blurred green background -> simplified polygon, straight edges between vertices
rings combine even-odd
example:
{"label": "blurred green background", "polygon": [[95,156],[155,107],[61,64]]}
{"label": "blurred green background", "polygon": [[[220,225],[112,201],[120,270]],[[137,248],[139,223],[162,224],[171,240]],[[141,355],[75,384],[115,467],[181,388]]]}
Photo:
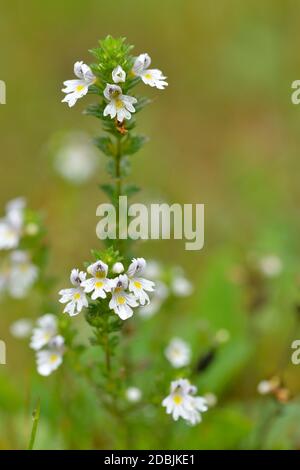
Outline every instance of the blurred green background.
{"label": "blurred green background", "polygon": [[[144,188],[138,200],[160,199],[171,203],[205,203],[205,248],[199,252],[185,251],[183,241],[150,241],[137,246],[138,255],[182,265],[196,288],[190,299],[176,305],[162,344],[179,331],[193,344],[194,355],[201,354],[208,347],[201,335],[201,324],[208,322],[213,331],[224,327],[230,331],[231,339],[214,363],[198,380],[199,387],[218,394],[219,404],[205,416],[204,423],[193,429],[179,423],[161,445],[171,448],[300,448],[300,405],[297,400],[300,383],[300,368],[290,363],[290,343],[300,335],[296,307],[299,300],[299,230],[300,108],[291,104],[291,82],[300,78],[299,29],[299,2],[278,0],[245,2],[230,0],[216,2],[176,0],[127,1],[73,0],[44,2],[15,0],[1,5],[0,23],[1,51],[1,79],[7,84],[7,104],[0,107],[1,133],[1,167],[0,206],[12,198],[24,194],[30,207],[44,211],[52,251],[49,270],[57,277],[59,287],[65,285],[69,269],[87,259],[91,248],[101,246],[95,235],[97,205],[106,199],[96,186],[107,179],[102,167],[92,180],[78,188],[66,183],[55,174],[46,149],[54,134],[60,131],[83,130],[92,137],[99,132],[98,123],[80,113],[92,97],[83,100],[70,110],[62,102],[62,82],[72,77],[73,63],[77,60],[93,62],[87,51],[106,35],[125,36],[135,47],[135,53],[149,52],[154,67],[161,68],[168,77],[169,87],[163,92],[147,88],[145,92],[154,102],[140,114],[138,131],[149,136],[150,141],[133,161],[131,180]],[[33,401],[39,394],[42,398],[42,414],[38,446],[52,448],[125,447],[123,437],[114,435],[114,429],[103,430],[103,414],[82,384],[63,395],[54,377],[43,379],[36,376],[33,355],[26,345],[11,337],[8,327],[13,320],[24,316],[37,317],[41,313],[30,299],[25,301],[6,301],[1,305],[0,334],[7,344],[7,366],[0,366],[0,448],[25,447],[30,430],[30,415]],[[258,396],[256,389],[258,381],[279,373],[293,398],[275,418],[271,412],[278,404]],[[282,260],[283,270],[278,279],[263,281],[263,301],[260,297],[260,287],[249,275],[249,259],[275,253]],[[136,416],[137,435],[132,445],[139,448],[160,447],[155,438]],[[147,335],[159,330],[159,316],[154,316],[138,335]],[[263,412],[270,413],[272,425],[267,433],[264,428]],[[237,266],[246,271],[246,282],[238,282]],[[68,373],[59,371],[61,383]]]}

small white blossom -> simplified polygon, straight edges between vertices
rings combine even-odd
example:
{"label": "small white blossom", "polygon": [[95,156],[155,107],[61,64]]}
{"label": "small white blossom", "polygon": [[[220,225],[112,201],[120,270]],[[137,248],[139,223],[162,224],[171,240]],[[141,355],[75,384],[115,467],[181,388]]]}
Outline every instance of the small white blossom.
{"label": "small white blossom", "polygon": [[31,338],[30,347],[35,350],[39,350],[48,344],[57,334],[57,317],[52,314],[45,314],[37,320],[37,326],[33,329]]}
{"label": "small white blossom", "polygon": [[132,386],[132,387],[127,388],[126,393],[126,397],[129,402],[135,403],[140,401],[142,397],[142,393],[140,389]]}
{"label": "small white blossom", "polygon": [[146,267],[146,262],[144,258],[134,258],[131,263],[128,269],[127,274],[129,281],[129,289],[135,296],[138,300],[141,305],[149,304],[150,300],[147,292],[153,292],[155,283],[140,276]]}
{"label": "small white blossom", "polygon": [[126,78],[126,74],[122,67],[119,64],[112,72],[112,78],[115,84],[116,83],[125,82]]}
{"label": "small white blossom", "polygon": [[108,268],[106,264],[99,260],[88,267],[87,271],[92,277],[82,282],[81,285],[86,293],[90,293],[93,292],[91,297],[94,301],[99,298],[106,298],[107,294],[106,293],[111,291],[111,281],[107,278]]}
{"label": "small white blossom", "polygon": [[4,218],[0,219],[0,249],[4,250],[16,248],[18,246],[21,236],[23,227],[24,215],[24,210],[26,203],[24,198],[16,198],[8,203],[6,206],[6,213]]}
{"label": "small white blossom", "polygon": [[218,400],[217,396],[213,393],[206,393],[204,396],[204,398],[206,401],[209,408],[213,408],[217,404]]}
{"label": "small white blossom", "polygon": [[258,384],[257,389],[258,393],[262,395],[266,395],[271,393],[277,389],[280,385],[280,381],[279,377],[275,376],[268,380],[263,380]]}
{"label": "small white blossom", "polygon": [[171,382],[170,393],[162,402],[162,406],[166,407],[167,414],[172,414],[173,418],[176,422],[180,416],[188,422],[193,425],[201,421],[201,413],[207,411],[208,408],[206,400],[202,397],[195,397],[194,395],[198,389],[191,385],[189,381],[185,379],[179,379]]}
{"label": "small white blossom", "polygon": [[151,58],[147,53],[143,53],[138,56],[135,60],[132,71],[134,75],[139,76],[145,84],[163,90],[169,84],[165,81],[166,77],[159,69],[149,69],[151,62]]}
{"label": "small white blossom", "polygon": [[91,70],[90,67],[83,63],[83,61],[79,61],[74,64],[74,74],[76,75],[77,79],[68,80],[64,82],[65,88],[61,89],[66,95],[62,101],[63,102],[67,102],[70,107],[74,106],[77,100],[81,98],[88,93],[89,87],[95,83],[96,79]]}
{"label": "small white blossom", "polygon": [[126,275],[121,274],[113,281],[112,298],[109,303],[109,308],[113,310],[123,321],[131,317],[133,313],[132,307],[137,307],[138,303],[133,295],[125,292],[128,286],[128,279]]}
{"label": "small white blossom", "polygon": [[268,255],[261,258],[259,264],[261,272],[267,277],[271,277],[270,278],[278,276],[281,272],[282,270],[282,262],[280,258],[276,255]]}
{"label": "small white blossom", "polygon": [[184,276],[180,275],[174,278],[172,282],[171,288],[173,292],[173,294],[179,297],[186,297],[192,294],[193,290],[193,286],[190,281],[185,278]]}
{"label": "small white blossom", "polygon": [[43,376],[48,376],[54,371],[62,364],[64,351],[64,339],[61,335],[56,335],[50,342],[47,349],[45,349],[38,351],[36,356],[37,362],[37,369],[39,374]]}
{"label": "small white blossom", "polygon": [[98,156],[93,145],[91,143],[89,138],[84,133],[76,132],[71,133],[66,135],[61,142],[59,142],[57,149],[54,155],[54,167],[58,174],[71,183],[78,185],[82,184],[89,180],[93,175],[98,165]]}
{"label": "small white blossom", "polygon": [[122,90],[120,86],[111,84],[107,84],[104,93],[105,98],[109,101],[103,112],[104,116],[109,115],[112,119],[116,117],[119,122],[123,122],[126,118],[128,121],[131,117],[131,113],[135,113],[135,109],[133,105],[137,103],[137,99],[133,97],[126,95],[122,95]]}
{"label": "small white blossom", "polygon": [[120,274],[124,272],[124,266],[121,262],[116,262],[113,266],[112,268],[112,272],[116,274]]}
{"label": "small white blossom", "polygon": [[10,260],[10,266],[7,277],[7,289],[9,294],[14,298],[22,298],[26,296],[28,291],[36,280],[38,276],[38,267],[31,263],[29,256],[27,252],[18,250],[11,253]]}
{"label": "small white blossom", "polygon": [[64,309],[64,313],[68,313],[70,316],[74,316],[81,312],[82,308],[88,306],[88,301],[85,293],[83,288],[81,284],[86,278],[86,273],[82,272],[77,269],[73,269],[71,272],[70,278],[71,284],[75,287],[67,289],[63,289],[59,291],[59,295],[61,295],[60,302],[68,304]]}
{"label": "small white blossom", "polygon": [[33,328],[33,322],[29,319],[23,318],[13,322],[10,326],[10,333],[16,338],[23,339],[21,338],[26,338],[30,336]]}
{"label": "small white blossom", "polygon": [[186,366],[190,363],[191,357],[191,351],[190,346],[186,342],[179,338],[173,338],[169,344],[165,351],[165,355],[168,360],[174,368],[180,368]]}

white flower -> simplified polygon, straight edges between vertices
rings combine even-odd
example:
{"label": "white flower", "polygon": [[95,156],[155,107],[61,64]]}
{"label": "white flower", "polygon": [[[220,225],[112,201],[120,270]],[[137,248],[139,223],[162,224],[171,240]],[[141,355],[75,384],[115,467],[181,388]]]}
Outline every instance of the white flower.
{"label": "white flower", "polygon": [[38,276],[38,267],[31,263],[28,253],[23,251],[18,250],[11,253],[10,261],[11,267],[10,267],[7,279],[7,289],[10,295],[15,298],[21,298],[25,297],[28,291],[36,280]]}
{"label": "white flower", "polygon": [[14,322],[10,325],[10,332],[15,338],[19,338],[20,339],[29,337],[31,333],[33,328],[33,324],[31,320],[29,319],[23,318],[25,319],[20,319]]}
{"label": "white flower", "polygon": [[54,166],[56,171],[66,180],[74,184],[82,184],[92,177],[98,165],[98,156],[93,145],[91,145],[90,139],[83,133],[77,132],[73,132],[66,135],[59,144],[56,152],[54,155]]}
{"label": "white flower", "polygon": [[48,348],[37,352],[36,359],[37,357],[37,369],[39,374],[43,376],[48,376],[62,364],[63,357],[64,351],[64,339],[61,335],[56,335],[51,341]]}
{"label": "white flower", "polygon": [[23,226],[24,216],[24,210],[26,203],[24,198],[16,198],[8,203],[6,206],[6,214],[4,218],[0,219],[0,249],[12,249],[17,247],[19,243],[21,236]]}
{"label": "white flower", "polygon": [[159,69],[148,69],[151,63],[151,59],[149,55],[144,53],[138,56],[135,60],[132,71],[134,75],[139,76],[146,85],[150,85],[151,87],[155,87],[159,89],[164,89],[169,84],[165,80],[166,78]]}
{"label": "white flower", "polygon": [[129,281],[129,291],[133,292],[133,293],[138,300],[141,305],[149,304],[150,300],[147,292],[153,292],[155,283],[139,276],[144,270],[146,266],[146,262],[144,258],[134,258],[131,263],[128,269],[127,274]]}
{"label": "white flower", "polygon": [[116,83],[125,82],[126,78],[126,74],[122,67],[119,64],[112,72],[112,78],[115,84]]}
{"label": "white flower", "polygon": [[196,387],[192,386],[188,380],[184,379],[178,379],[178,380],[171,382],[170,393],[162,402],[162,406],[166,407],[167,414],[172,414],[173,419],[176,421],[181,417],[191,424],[193,425],[201,421],[201,412],[207,411],[208,407],[206,401],[203,397],[197,397],[193,396],[197,391]]}
{"label": "white flower", "polygon": [[96,79],[91,70],[90,67],[83,63],[83,61],[79,61],[74,64],[74,73],[78,79],[68,80],[64,82],[65,88],[61,89],[66,95],[62,101],[63,102],[67,102],[70,107],[74,106],[77,100],[81,98],[86,95],[90,86],[95,83]]}
{"label": "white flower", "polygon": [[263,380],[258,384],[257,389],[258,393],[262,395],[266,395],[271,393],[277,389],[280,385],[280,381],[279,377],[275,376],[268,380]]}
{"label": "white flower", "polygon": [[[156,280],[155,285],[155,290],[150,303],[146,305],[139,309],[139,315],[145,318],[150,318],[158,312],[161,308],[163,303],[169,294],[169,290],[165,283]],[[148,275],[148,261],[145,273],[147,271],[147,276],[152,277]]]}
{"label": "white flower", "polygon": [[57,317],[52,314],[45,314],[37,320],[37,326],[33,330],[30,345],[31,348],[35,350],[39,350],[48,344],[57,334]]}
{"label": "white flower", "polygon": [[189,364],[191,359],[191,351],[190,347],[186,342],[179,338],[173,338],[169,344],[165,351],[165,355],[168,360],[174,368],[178,368],[183,367]]}
{"label": "white flower", "polygon": [[106,264],[99,260],[91,265],[87,268],[87,272],[93,276],[93,277],[83,281],[81,285],[86,293],[90,293],[93,292],[91,297],[94,301],[99,298],[106,298],[106,293],[111,291],[111,281],[107,278],[108,268]]}
{"label": "white flower", "polygon": [[276,255],[269,255],[262,257],[259,264],[261,272],[266,276],[272,278],[270,277],[275,277],[279,275],[281,273],[282,269],[282,262],[280,258]]}
{"label": "white flower", "polygon": [[126,397],[129,402],[135,403],[140,401],[142,396],[142,393],[140,389],[132,386],[132,387],[127,388],[126,393]]}
{"label": "white flower", "polygon": [[147,278],[148,277],[152,279],[157,279],[161,277],[162,273],[162,268],[160,263],[155,260],[148,260],[144,272]]}
{"label": "white flower", "polygon": [[86,278],[86,273],[83,272],[76,269],[71,270],[70,280],[74,288],[64,289],[60,290],[59,293],[62,297],[58,300],[62,303],[68,303],[64,309],[64,313],[68,313],[70,316],[74,316],[81,312],[82,308],[88,306],[88,301],[85,293],[83,288],[81,284]]}
{"label": "white flower", "polygon": [[122,263],[121,262],[117,262],[113,265],[112,270],[112,272],[116,274],[120,274],[124,272],[124,267]]}
{"label": "white flower", "polygon": [[181,275],[174,277],[171,287],[173,294],[179,297],[185,297],[190,295],[193,291],[193,286],[190,281]]}
{"label": "white flower", "polygon": [[209,392],[204,395],[204,399],[205,399],[209,408],[213,408],[217,404],[218,400],[217,396],[213,393]]}
{"label": "white flower", "polygon": [[123,321],[129,318],[133,315],[133,311],[131,307],[137,307],[138,303],[133,295],[125,292],[128,286],[128,279],[126,275],[121,274],[113,281],[112,298],[109,303],[109,308],[113,310]]}
{"label": "white flower", "polygon": [[131,113],[134,113],[135,111],[133,104],[137,103],[137,99],[133,97],[127,95],[123,95],[120,86],[116,85],[107,84],[104,93],[105,98],[109,101],[103,112],[104,116],[109,115],[112,119],[116,117],[119,122],[123,122],[126,118],[128,121],[131,117]]}

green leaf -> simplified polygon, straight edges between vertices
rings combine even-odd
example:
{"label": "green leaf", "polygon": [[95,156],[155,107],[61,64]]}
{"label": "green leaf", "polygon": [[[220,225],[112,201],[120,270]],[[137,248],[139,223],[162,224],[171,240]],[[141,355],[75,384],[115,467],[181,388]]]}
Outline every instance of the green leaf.
{"label": "green leaf", "polygon": [[113,184],[107,183],[108,184],[103,184],[99,185],[99,186],[110,199],[113,200],[115,199],[115,189]]}
{"label": "green leaf", "polygon": [[131,184],[127,185],[125,185],[123,189],[123,193],[128,197],[130,197],[140,191],[140,188],[138,186]]}
{"label": "green leaf", "polygon": [[140,135],[130,135],[129,133],[126,139],[122,144],[122,154],[125,155],[131,155],[139,151],[140,149],[148,139],[144,136]]}
{"label": "green leaf", "polygon": [[115,145],[109,136],[105,136],[103,137],[99,137],[94,139],[94,142],[97,147],[106,155],[111,157],[115,157],[116,155],[116,147]]}

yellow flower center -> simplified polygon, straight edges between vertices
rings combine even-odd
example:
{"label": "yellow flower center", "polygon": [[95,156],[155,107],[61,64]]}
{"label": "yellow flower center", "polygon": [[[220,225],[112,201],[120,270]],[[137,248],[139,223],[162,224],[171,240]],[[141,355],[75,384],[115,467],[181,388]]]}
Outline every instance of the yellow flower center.
{"label": "yellow flower center", "polygon": [[150,73],[146,73],[145,76],[145,78],[150,79],[152,79],[152,74]]}
{"label": "yellow flower center", "polygon": [[84,85],[77,85],[76,87],[76,91],[80,92],[81,91],[84,89]]}
{"label": "yellow flower center", "polygon": [[117,110],[118,109],[122,109],[123,107],[123,103],[120,99],[116,99],[115,102]]}
{"label": "yellow flower center", "polygon": [[119,296],[118,299],[118,303],[121,305],[125,304],[126,300],[125,297],[121,296]]}
{"label": "yellow flower center", "polygon": [[141,289],[142,286],[140,282],[136,281],[135,280],[134,285],[137,289]]}
{"label": "yellow flower center", "polygon": [[95,277],[99,279],[99,278],[101,279],[105,277],[105,272],[103,271],[97,271]]}
{"label": "yellow flower center", "polygon": [[95,287],[98,288],[100,288],[104,286],[104,283],[102,281],[98,281],[95,283]]}
{"label": "yellow flower center", "polygon": [[176,405],[180,405],[182,403],[183,399],[181,395],[176,394],[173,396],[173,400]]}
{"label": "yellow flower center", "polygon": [[51,354],[50,358],[50,362],[52,363],[56,362],[56,361],[58,358],[57,354]]}
{"label": "yellow flower center", "polygon": [[75,300],[79,300],[81,298],[81,294],[79,293],[75,293],[73,297],[74,297]]}

